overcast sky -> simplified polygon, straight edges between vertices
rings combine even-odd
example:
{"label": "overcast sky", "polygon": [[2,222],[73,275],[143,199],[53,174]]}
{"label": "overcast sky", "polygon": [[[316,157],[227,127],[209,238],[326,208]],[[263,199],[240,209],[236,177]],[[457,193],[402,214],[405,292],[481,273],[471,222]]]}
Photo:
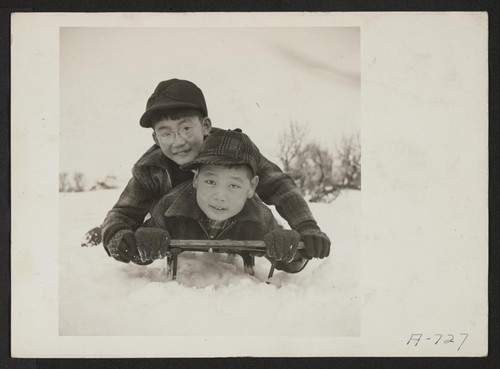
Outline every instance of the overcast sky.
{"label": "overcast sky", "polygon": [[309,137],[330,148],[345,134],[360,131],[360,36],[358,27],[317,28],[60,28],[60,170],[70,172],[83,171],[90,180],[102,178],[109,173],[123,179],[128,178],[133,164],[152,143],[151,130],[139,126],[139,119],[144,111],[147,100],[160,81],[172,78],[188,79],[198,85],[204,93],[213,125],[222,128],[242,128],[255,142],[266,156],[275,161],[279,136],[293,119],[310,127]]}

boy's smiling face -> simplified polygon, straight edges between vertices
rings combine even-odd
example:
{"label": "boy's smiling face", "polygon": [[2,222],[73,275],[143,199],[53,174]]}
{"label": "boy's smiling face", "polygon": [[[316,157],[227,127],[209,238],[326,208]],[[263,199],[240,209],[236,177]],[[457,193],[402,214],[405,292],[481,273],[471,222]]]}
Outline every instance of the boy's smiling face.
{"label": "boy's smiling face", "polygon": [[153,137],[155,141],[160,147],[164,155],[176,163],[180,165],[184,164],[193,160],[198,154],[204,138],[210,132],[211,123],[208,117],[201,120],[196,116],[190,116],[177,119],[163,119],[154,124],[154,130]]}
{"label": "boy's smiling face", "polygon": [[239,213],[243,208],[247,199],[253,196],[258,183],[258,176],[252,176],[251,170],[244,165],[230,166],[205,164],[200,167],[193,180],[193,185],[196,189],[196,197],[198,205],[208,218],[218,221],[223,221]]}

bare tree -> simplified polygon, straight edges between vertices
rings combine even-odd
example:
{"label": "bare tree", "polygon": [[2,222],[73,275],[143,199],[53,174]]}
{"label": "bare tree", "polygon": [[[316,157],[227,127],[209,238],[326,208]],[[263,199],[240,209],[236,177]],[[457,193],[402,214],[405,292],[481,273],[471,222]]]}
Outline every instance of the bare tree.
{"label": "bare tree", "polygon": [[335,177],[336,182],[341,186],[345,188],[357,189],[361,189],[361,154],[360,137],[359,132],[350,136],[343,136],[340,145],[336,150],[338,159],[337,162]]}
{"label": "bare tree", "polygon": [[81,192],[85,190],[86,180],[84,174],[80,172],[75,172],[74,175],[73,179],[74,181],[74,191],[77,192]]}
{"label": "bare tree", "polygon": [[114,176],[107,175],[103,181],[97,181],[90,189],[90,191],[106,189],[109,189],[118,188],[119,186],[117,182],[117,178]]}
{"label": "bare tree", "polygon": [[66,192],[69,190],[70,186],[67,172],[60,172],[59,175],[59,192]]}
{"label": "bare tree", "polygon": [[297,184],[303,195],[307,197],[310,201],[332,201],[338,193],[337,189],[334,185],[332,178],[332,172],[333,158],[329,150],[322,148],[318,142],[307,142],[307,126],[301,125],[297,122],[290,122],[288,131],[281,134],[279,138],[280,148],[279,156],[282,163],[284,172],[288,174]]}
{"label": "bare tree", "polygon": [[59,172],[59,192],[78,192],[85,191],[86,185],[86,179],[84,174],[80,172],[76,172],[72,173],[72,178],[68,172]]}
{"label": "bare tree", "polygon": [[311,202],[329,202],[334,200],[339,194],[339,188],[334,184],[333,177],[333,164],[334,160],[330,151],[322,147],[316,142],[313,142],[308,144],[305,151],[305,155],[309,163],[309,170],[306,174],[307,182],[307,192]]}
{"label": "bare tree", "polygon": [[314,143],[309,143],[306,147],[307,156],[309,157],[314,165],[315,178],[314,181],[317,185],[324,186],[331,183],[332,170],[333,162],[333,158],[331,154],[328,150],[323,148],[317,143],[313,142]]}
{"label": "bare tree", "polygon": [[289,126],[289,130],[282,133],[279,137],[279,158],[283,165],[283,169],[286,173],[290,172],[294,162],[300,161],[300,159],[305,149],[307,133],[307,126],[301,125],[296,121],[290,121]]}

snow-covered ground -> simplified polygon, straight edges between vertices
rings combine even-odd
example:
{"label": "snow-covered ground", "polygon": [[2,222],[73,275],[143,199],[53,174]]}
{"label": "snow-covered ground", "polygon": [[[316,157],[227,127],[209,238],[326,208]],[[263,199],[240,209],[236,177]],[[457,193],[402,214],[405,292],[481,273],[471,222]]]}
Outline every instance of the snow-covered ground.
{"label": "snow-covered ground", "polygon": [[94,247],[81,247],[80,243],[86,231],[99,224],[118,198],[120,190],[105,190],[92,192],[60,194],[59,304],[59,335],[114,336],[118,335],[205,336],[260,336],[264,335],[331,336],[355,336],[360,335],[359,260],[360,191],[345,191],[331,204],[310,203],[311,208],[320,226],[333,240],[333,249],[328,259],[313,259],[301,273],[292,274],[276,271],[270,285],[265,283],[270,264],[265,258],[256,258],[255,276],[245,275],[240,257],[231,258],[224,254],[184,253],[179,256],[178,276],[176,281],[169,280],[166,275],[165,260],[159,260],[148,266],[120,263],[108,257],[101,245]]}

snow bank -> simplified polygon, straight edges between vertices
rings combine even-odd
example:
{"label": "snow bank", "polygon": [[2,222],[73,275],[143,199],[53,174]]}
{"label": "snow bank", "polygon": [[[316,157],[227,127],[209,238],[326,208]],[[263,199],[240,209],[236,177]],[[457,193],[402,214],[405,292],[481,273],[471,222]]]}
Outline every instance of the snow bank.
{"label": "snow bank", "polygon": [[360,223],[360,193],[356,191],[345,191],[331,204],[309,204],[321,228],[334,240],[330,258],[311,261],[305,270],[297,274],[288,274],[276,271],[271,285],[264,284],[270,265],[265,258],[256,258],[255,276],[245,275],[240,258],[222,254],[184,253],[179,256],[178,277],[177,282],[167,279],[164,259],[147,266],[120,263],[107,256],[102,246],[82,248],[80,242],[85,232],[101,222],[119,196],[119,189],[84,193],[61,193],[60,199],[59,302],[59,331],[61,335],[157,335],[174,336],[185,335],[208,336],[246,335],[349,336],[360,335],[359,276],[359,248],[358,227]]}

